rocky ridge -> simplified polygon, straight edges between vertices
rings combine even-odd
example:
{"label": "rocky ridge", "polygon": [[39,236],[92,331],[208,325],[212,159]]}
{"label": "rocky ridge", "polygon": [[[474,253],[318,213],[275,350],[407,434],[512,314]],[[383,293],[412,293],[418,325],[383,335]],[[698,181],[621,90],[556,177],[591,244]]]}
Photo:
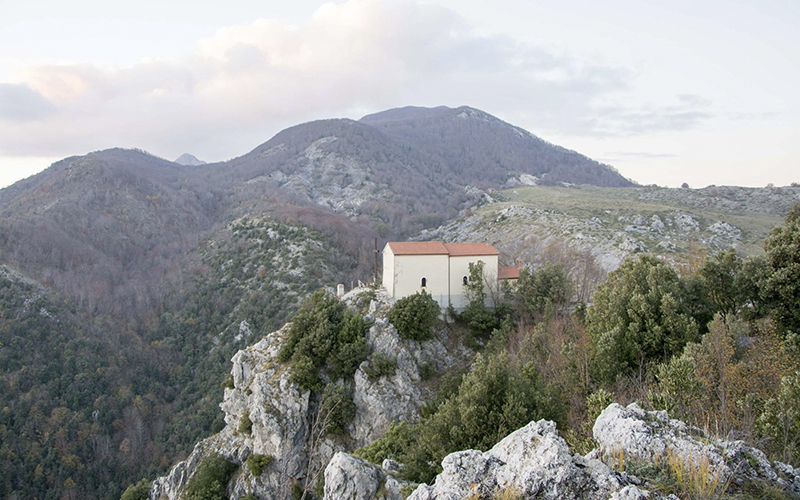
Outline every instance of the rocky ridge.
{"label": "rocky ridge", "polygon": [[[442,460],[442,471],[431,485],[421,484],[407,498],[411,500],[458,500],[468,498],[607,499],[611,500],[678,499],[674,494],[661,493],[663,486],[650,483],[649,479],[614,469],[622,462],[629,465],[646,464],[650,467],[678,467],[707,476],[699,479],[712,495],[734,494],[762,487],[796,496],[800,493],[800,471],[780,462],[770,462],[763,452],[740,441],[730,441],[707,436],[701,430],[669,417],[665,411],[645,411],[634,403],[626,407],[613,403],[597,419],[592,433],[600,446],[585,456],[572,453],[557,431],[555,423],[544,420],[533,422],[510,434],[488,451],[469,450],[452,453]],[[404,498],[395,491],[404,487],[395,477],[398,466],[384,463],[380,468],[340,452],[326,467],[325,500],[344,498],[367,500],[382,498],[394,500]]]}
{"label": "rocky ridge", "polygon": [[612,271],[629,255],[641,252],[656,254],[677,265],[683,264],[698,250],[711,253],[733,247],[747,256],[761,253],[760,244],[771,228],[781,224],[782,219],[794,203],[800,202],[800,187],[768,188],[712,187],[697,190],[660,188],[605,189],[585,186],[559,187],[523,186],[490,194],[480,209],[466,211],[458,218],[435,229],[422,231],[418,239],[452,241],[484,241],[494,244],[503,254],[523,256],[523,260],[534,262],[553,243],[562,243],[579,251],[589,251],[605,271]]}
{"label": "rocky ridge", "polygon": [[767,484],[796,495],[800,495],[800,471],[786,464],[776,461],[772,463],[760,449],[748,446],[742,441],[732,441],[708,436],[701,430],[669,417],[666,411],[645,411],[634,403],[626,407],[613,403],[597,417],[593,430],[594,439],[601,446],[589,455],[597,457],[621,454],[630,459],[641,461],[671,460],[682,462],[688,470],[708,470],[708,475],[721,485],[728,485],[732,490],[755,483]]}

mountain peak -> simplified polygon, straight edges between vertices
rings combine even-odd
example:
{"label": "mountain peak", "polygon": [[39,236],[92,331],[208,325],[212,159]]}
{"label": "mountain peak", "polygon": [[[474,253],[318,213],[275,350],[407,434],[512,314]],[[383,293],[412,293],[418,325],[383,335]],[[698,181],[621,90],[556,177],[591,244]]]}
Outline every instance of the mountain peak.
{"label": "mountain peak", "polygon": [[188,153],[184,153],[173,162],[185,166],[198,166],[207,164],[207,162],[199,159],[193,155]]}

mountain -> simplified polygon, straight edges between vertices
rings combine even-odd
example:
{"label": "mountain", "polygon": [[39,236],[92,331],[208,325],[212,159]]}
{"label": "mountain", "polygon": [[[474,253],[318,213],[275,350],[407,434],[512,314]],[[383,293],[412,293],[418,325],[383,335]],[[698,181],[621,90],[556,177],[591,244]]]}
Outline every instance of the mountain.
{"label": "mountain", "polygon": [[194,156],[188,153],[184,153],[175,160],[174,161],[175,163],[186,166],[195,166],[204,165],[208,163],[206,161],[200,160]]}
{"label": "mountain", "polygon": [[602,164],[578,153],[547,142],[521,128],[507,123],[485,112],[465,106],[454,109],[442,106],[435,108],[404,107],[365,116],[359,121],[376,127],[397,141],[416,150],[423,150],[446,165],[452,175],[456,175],[471,183],[484,184],[492,187],[517,182],[523,173],[536,177],[538,184],[552,185],[561,183],[586,184],[608,187],[629,187],[635,185],[608,165]]}

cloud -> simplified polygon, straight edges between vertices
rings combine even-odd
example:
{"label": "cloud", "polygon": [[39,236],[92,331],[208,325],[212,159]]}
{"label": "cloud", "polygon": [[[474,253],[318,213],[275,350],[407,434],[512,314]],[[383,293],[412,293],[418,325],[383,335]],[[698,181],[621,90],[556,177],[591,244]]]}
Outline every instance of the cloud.
{"label": "cloud", "polygon": [[242,154],[285,126],[314,118],[345,116],[356,118],[365,112],[406,105],[472,105],[516,122],[538,124],[537,131],[579,134],[629,134],[691,127],[708,116],[695,110],[699,103],[681,97],[676,109],[635,109],[597,106],[604,96],[627,91],[635,75],[625,68],[589,63],[502,36],[480,36],[454,11],[432,5],[371,0],[351,0],[341,4],[326,3],[308,21],[299,26],[272,19],[259,19],[248,25],[226,27],[197,43],[195,49],[179,58],[144,61],[129,67],[112,68],[81,64],[29,67],[23,87],[37,97],[7,114],[28,119],[20,128],[0,123],[0,155],[63,155],[115,146],[138,146],[171,158],[187,151],[212,159]]}
{"label": "cloud", "polygon": [[595,158],[599,161],[610,163],[643,160],[653,160],[675,158],[679,157],[679,155],[668,153],[633,152],[631,151],[613,151],[604,153],[603,158]]}
{"label": "cloud", "polygon": [[679,156],[675,154],[665,153],[634,152],[630,152],[618,151],[616,152],[607,152],[606,155],[615,157],[634,158],[654,159],[665,158],[674,158]]}
{"label": "cloud", "polygon": [[56,110],[55,106],[38,92],[32,89],[27,84],[8,84],[0,83],[0,121],[4,120],[15,123],[41,119],[53,114]]}
{"label": "cloud", "polygon": [[620,106],[611,106],[599,107],[595,109],[595,114],[585,121],[587,134],[603,136],[613,135],[622,136],[629,136],[668,131],[682,131],[696,128],[715,116],[707,110],[711,105],[710,101],[693,95],[682,94],[676,96],[677,104],[666,106],[644,106],[640,107]]}

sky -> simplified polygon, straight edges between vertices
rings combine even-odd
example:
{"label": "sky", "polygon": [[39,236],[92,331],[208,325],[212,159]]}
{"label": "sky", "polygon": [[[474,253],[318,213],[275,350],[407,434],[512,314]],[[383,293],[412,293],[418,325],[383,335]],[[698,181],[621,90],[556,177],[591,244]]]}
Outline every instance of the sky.
{"label": "sky", "polygon": [[0,188],[40,171],[61,158],[113,147],[136,147],[171,160],[186,152],[210,162],[243,155],[286,127],[310,120],[339,117],[357,119],[366,114],[400,106],[473,106],[548,140],[616,167],[625,176],[643,184],[701,187],[713,184],[755,186],[800,183],[800,1],[672,0],[572,0],[352,0],[327,3],[316,1],[229,0],[222,2],[141,0],[137,2],[0,0]]}

